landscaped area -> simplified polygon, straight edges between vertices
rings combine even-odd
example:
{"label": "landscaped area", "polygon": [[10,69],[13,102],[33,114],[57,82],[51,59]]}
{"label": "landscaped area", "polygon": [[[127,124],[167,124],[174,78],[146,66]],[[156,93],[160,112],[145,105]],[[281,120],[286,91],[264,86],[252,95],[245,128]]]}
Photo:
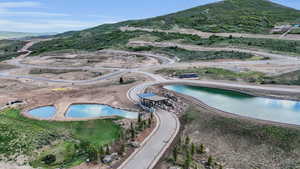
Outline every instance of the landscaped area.
{"label": "landscaped area", "polygon": [[[113,141],[118,139],[121,128],[114,123],[113,120],[97,120],[74,122],[64,122],[42,121],[32,120],[22,116],[19,109],[7,109],[0,112],[0,140],[0,154],[4,156],[5,158],[15,160],[17,160],[13,158],[19,155],[24,155],[28,157],[31,165],[35,167],[60,168],[77,165],[85,161],[88,157],[88,146],[97,147],[104,146],[107,144],[111,144]],[[47,155],[55,155],[56,160],[48,164],[42,161]]]}

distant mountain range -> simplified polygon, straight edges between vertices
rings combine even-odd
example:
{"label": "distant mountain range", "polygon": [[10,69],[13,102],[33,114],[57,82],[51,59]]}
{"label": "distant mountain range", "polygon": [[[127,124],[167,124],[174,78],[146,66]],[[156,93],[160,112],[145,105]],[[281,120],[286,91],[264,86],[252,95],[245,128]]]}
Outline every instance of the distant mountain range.
{"label": "distant mountain range", "polygon": [[54,35],[57,33],[34,33],[18,32],[14,32],[4,31],[0,31],[0,39],[16,39],[28,37],[44,36],[49,35]]}

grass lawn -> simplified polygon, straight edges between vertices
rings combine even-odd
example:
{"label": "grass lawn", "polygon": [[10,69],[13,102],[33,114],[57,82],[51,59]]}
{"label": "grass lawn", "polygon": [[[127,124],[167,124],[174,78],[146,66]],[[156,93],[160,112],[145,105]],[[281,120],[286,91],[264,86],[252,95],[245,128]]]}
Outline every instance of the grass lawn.
{"label": "grass lawn", "polygon": [[[40,160],[40,158],[47,154],[52,153],[57,157],[57,161],[51,166],[47,166],[50,168],[73,165],[74,163],[78,163],[78,159],[82,161],[87,158],[85,153],[77,154],[73,147],[77,147],[82,142],[87,142],[92,145],[99,146],[110,143],[114,140],[118,138],[121,129],[113,123],[113,120],[96,120],[76,122],[61,122],[39,121],[26,118],[20,115],[20,110],[16,109],[7,109],[0,112],[0,153],[10,159],[11,159],[10,155],[26,155],[33,159],[31,164],[36,167],[41,166],[45,167]],[[44,149],[41,153],[37,153],[40,149]]]}

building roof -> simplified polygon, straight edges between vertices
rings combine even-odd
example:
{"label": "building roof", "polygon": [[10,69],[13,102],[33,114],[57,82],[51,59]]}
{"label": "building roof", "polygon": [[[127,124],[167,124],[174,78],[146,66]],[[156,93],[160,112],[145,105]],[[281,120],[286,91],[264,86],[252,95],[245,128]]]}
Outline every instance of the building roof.
{"label": "building roof", "polygon": [[143,99],[154,101],[159,101],[168,100],[168,98],[162,97],[157,95],[153,93],[144,93],[142,94],[138,94],[139,97]]}

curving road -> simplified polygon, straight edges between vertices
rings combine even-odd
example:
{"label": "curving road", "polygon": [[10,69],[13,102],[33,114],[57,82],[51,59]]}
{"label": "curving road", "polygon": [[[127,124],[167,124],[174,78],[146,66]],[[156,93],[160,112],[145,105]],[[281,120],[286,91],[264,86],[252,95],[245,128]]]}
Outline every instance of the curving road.
{"label": "curving road", "polygon": [[[180,123],[176,115],[170,112],[164,111],[158,109],[155,113],[156,118],[158,123],[152,134],[143,142],[140,148],[136,149],[134,153],[117,169],[151,169],[155,166],[166,150],[170,145],[176,136],[179,131]],[[159,82],[146,83],[136,86],[129,90],[127,95],[130,100],[134,103],[138,103],[139,99],[136,94],[143,93],[146,88],[150,86],[161,82],[157,81]]]}

